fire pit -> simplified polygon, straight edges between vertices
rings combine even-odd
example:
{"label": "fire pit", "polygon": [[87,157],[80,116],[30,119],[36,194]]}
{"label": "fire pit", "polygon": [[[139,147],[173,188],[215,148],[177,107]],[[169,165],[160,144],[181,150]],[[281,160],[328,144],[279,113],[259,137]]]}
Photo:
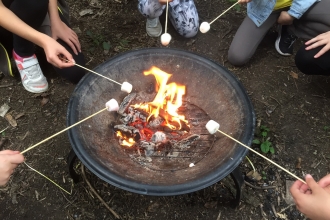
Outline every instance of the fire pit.
{"label": "fire pit", "polygon": [[[103,112],[69,130],[69,137],[73,150],[71,155],[76,155],[88,169],[104,181],[122,189],[141,194],[162,196],[183,194],[199,190],[215,183],[235,171],[237,178],[241,178],[237,168],[247,152],[246,148],[240,146],[230,139],[219,134],[210,135],[204,126],[208,120],[212,119],[220,123],[220,129],[245,144],[250,145],[253,137],[255,118],[253,108],[244,89],[238,80],[227,70],[213,61],[189,52],[180,50],[160,48],[154,48],[131,51],[117,56],[96,67],[95,71],[118,82],[130,82],[133,86],[132,93],[136,93],[139,100],[145,102],[151,102],[156,93],[155,88],[156,81],[154,76],[144,76],[143,72],[154,66],[172,75],[169,81],[178,83],[186,86],[186,93],[183,99],[183,112],[190,124],[189,133],[200,137],[185,148],[163,147],[154,152],[149,152],[147,156],[136,149],[121,146],[116,138],[114,126],[119,124],[120,115],[116,113]],[[67,124],[71,125],[83,119],[104,108],[106,102],[114,97],[119,103],[128,95],[121,91],[119,86],[97,75],[89,74],[82,79],[73,93],[68,105]],[[190,163],[196,166],[189,167]],[[236,184],[240,181],[234,179]]]}

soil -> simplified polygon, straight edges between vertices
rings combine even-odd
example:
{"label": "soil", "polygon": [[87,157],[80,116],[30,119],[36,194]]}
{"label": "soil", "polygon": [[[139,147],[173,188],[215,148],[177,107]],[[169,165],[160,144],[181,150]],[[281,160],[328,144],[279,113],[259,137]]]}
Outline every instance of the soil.
{"label": "soil", "polygon": [[[243,84],[251,99],[256,115],[256,138],[260,137],[260,129],[263,125],[269,129],[267,136],[275,150],[275,154],[267,153],[266,156],[300,177],[308,173],[319,179],[329,172],[330,148],[330,87],[329,78],[318,76],[305,76],[294,65],[294,57],[282,57],[275,51],[274,44],[277,34],[274,28],[268,32],[251,61],[245,67],[234,67],[227,62],[227,52],[236,30],[245,16],[245,7],[235,8],[213,23],[209,32],[205,34],[198,33],[194,39],[184,39],[175,32],[172,26],[168,26],[168,32],[173,36],[169,47],[183,49],[209,58],[230,70]],[[234,208],[230,205],[235,195],[232,179],[226,178],[202,190],[183,195],[163,197],[140,195],[117,188],[103,181],[86,169],[86,178],[104,201],[121,219],[302,219],[306,218],[294,207],[286,186],[295,179],[250,151],[248,157],[261,177],[260,181],[250,181],[248,177],[242,189],[243,196],[239,206]],[[25,154],[27,164],[47,176],[67,190],[72,190],[72,195],[68,195],[50,182],[23,164],[16,169],[7,186],[0,188],[1,219],[115,219],[115,215],[93,194],[92,189],[85,181],[73,184],[69,174],[66,159],[71,149],[70,143],[66,133],[64,132]],[[68,101],[75,86],[55,74],[51,66],[40,57],[41,66],[50,84],[49,92],[41,94],[33,94],[26,91],[22,86],[19,78],[0,75],[0,106],[6,103],[10,106],[9,114],[15,118],[18,125],[12,125],[4,118],[0,118],[0,129],[2,141],[0,145],[2,149],[23,150],[66,128],[66,114]],[[71,25],[78,33],[87,62],[86,67],[93,69],[115,55],[137,48],[162,47],[159,38],[150,38],[145,31],[145,20],[137,9],[137,1],[120,0],[110,1],[103,0],[79,1],[70,0]],[[195,0],[201,21],[211,21],[232,4],[228,1],[222,0],[207,1]],[[252,168],[248,160],[243,160],[240,166],[241,171],[246,175]],[[93,14],[80,16],[79,12],[86,9],[93,9]],[[81,164],[78,160],[74,167],[81,175]],[[104,51],[103,42],[107,42],[110,46],[109,51]],[[260,151],[260,145],[252,144],[255,150]],[[160,19],[164,25],[164,14]],[[296,50],[301,42],[297,42]]]}

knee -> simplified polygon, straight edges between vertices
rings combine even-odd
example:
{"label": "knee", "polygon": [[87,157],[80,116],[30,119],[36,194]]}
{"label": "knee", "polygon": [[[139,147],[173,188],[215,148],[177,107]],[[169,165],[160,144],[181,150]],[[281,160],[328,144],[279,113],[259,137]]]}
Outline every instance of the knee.
{"label": "knee", "polygon": [[305,72],[304,69],[309,66],[314,59],[314,54],[313,54],[308,51],[306,51],[304,46],[297,51],[295,58],[295,62],[296,66],[301,72]]}
{"label": "knee", "polygon": [[242,66],[248,62],[249,60],[249,59],[245,54],[241,53],[237,52],[239,51],[234,51],[230,48],[228,52],[228,60],[232,65],[237,66]]}
{"label": "knee", "polygon": [[185,29],[183,34],[181,35],[186,38],[191,38],[197,35],[198,31],[198,28],[189,28]]}

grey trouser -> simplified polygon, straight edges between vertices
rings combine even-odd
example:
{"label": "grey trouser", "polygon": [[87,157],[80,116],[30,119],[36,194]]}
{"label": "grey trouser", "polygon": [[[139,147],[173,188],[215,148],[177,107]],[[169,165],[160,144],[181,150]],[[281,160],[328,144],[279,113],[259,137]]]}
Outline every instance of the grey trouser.
{"label": "grey trouser", "polygon": [[[243,21],[236,33],[228,51],[228,61],[232,64],[238,66],[246,64],[251,58],[255,52],[260,43],[270,28],[276,23],[279,16],[282,10],[278,10],[273,12],[263,24],[258,28],[251,19],[247,16]],[[308,39],[315,37],[320,34],[330,30],[330,0],[321,0],[323,1],[314,4],[300,19],[296,19],[293,24],[288,29],[299,38]]]}
{"label": "grey trouser", "polygon": [[[172,24],[178,33],[184,37],[188,38],[193,37],[198,33],[199,25],[199,19],[196,7],[193,0],[174,0],[169,3],[169,18]],[[166,6],[160,4],[158,0],[139,0],[138,7],[141,14],[148,18],[156,18],[160,16],[163,12]]]}

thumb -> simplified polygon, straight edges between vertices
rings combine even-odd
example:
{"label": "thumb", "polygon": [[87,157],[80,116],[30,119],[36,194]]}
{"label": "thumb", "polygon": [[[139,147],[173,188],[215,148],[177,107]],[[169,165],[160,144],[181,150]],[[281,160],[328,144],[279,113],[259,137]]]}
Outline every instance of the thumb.
{"label": "thumb", "polygon": [[313,190],[311,191],[318,190],[320,187],[310,174],[307,174],[305,177],[306,182],[308,186]]}
{"label": "thumb", "polygon": [[7,155],[9,160],[12,164],[19,164],[23,162],[24,160],[24,156],[21,154],[13,154],[11,155]]}

